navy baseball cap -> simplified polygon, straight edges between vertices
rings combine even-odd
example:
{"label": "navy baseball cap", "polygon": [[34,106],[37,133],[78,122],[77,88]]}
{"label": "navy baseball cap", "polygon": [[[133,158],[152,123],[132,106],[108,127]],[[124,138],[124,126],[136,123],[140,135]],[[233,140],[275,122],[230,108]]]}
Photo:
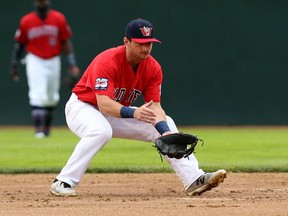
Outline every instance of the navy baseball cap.
{"label": "navy baseball cap", "polygon": [[151,23],[148,21],[140,18],[130,21],[128,24],[125,31],[125,37],[129,38],[138,43],[156,42],[161,43],[158,39],[154,38],[153,33],[154,31],[152,23]]}

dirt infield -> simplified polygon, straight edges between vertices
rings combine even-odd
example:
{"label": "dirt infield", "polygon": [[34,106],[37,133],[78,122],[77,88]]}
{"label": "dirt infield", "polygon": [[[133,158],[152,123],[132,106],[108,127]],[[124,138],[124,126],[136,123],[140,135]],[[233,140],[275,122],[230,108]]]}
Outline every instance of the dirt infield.
{"label": "dirt infield", "polygon": [[1,189],[0,215],[27,215],[31,216],[36,215],[76,215],[80,216],[95,215],[111,216],[118,215],[124,216],[131,215],[165,216],[186,215],[212,216],[216,215],[227,216],[247,216],[257,215],[266,216],[288,216],[288,173],[228,173],[227,177],[222,184],[218,187],[199,196],[189,197],[184,194],[182,186],[175,174],[85,174],[80,185],[77,187],[78,197],[55,197],[49,194],[49,189],[50,185],[55,175],[49,174],[7,175],[0,175]]}

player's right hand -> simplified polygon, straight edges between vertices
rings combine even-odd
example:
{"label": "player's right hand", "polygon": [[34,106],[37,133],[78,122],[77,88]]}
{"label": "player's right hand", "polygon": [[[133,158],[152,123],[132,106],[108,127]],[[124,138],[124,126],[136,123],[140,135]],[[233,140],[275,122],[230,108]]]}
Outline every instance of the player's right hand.
{"label": "player's right hand", "polygon": [[18,74],[18,69],[16,67],[12,67],[10,71],[11,78],[16,82],[18,82],[20,79],[19,72]]}
{"label": "player's right hand", "polygon": [[156,118],[156,114],[149,108],[153,103],[152,99],[151,101],[147,103],[136,109],[134,114],[134,118],[140,121],[145,121],[143,122],[151,123],[155,122]]}

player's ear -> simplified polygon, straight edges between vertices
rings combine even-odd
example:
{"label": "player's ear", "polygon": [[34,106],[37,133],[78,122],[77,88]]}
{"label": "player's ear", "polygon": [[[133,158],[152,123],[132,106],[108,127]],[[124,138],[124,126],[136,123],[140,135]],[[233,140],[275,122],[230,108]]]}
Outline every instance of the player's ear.
{"label": "player's ear", "polygon": [[131,39],[128,39],[126,36],[125,38],[124,36],[123,41],[125,45],[131,41]]}
{"label": "player's ear", "polygon": [[123,39],[124,44],[127,44],[128,43],[128,39],[129,38],[125,37]]}

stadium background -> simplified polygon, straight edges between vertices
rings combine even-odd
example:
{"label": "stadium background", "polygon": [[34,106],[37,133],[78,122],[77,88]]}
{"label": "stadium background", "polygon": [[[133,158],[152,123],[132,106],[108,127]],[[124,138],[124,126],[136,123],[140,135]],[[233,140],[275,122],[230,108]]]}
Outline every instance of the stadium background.
{"label": "stadium background", "polygon": [[[284,125],[288,123],[287,52],[287,42],[288,30],[287,25],[288,15],[286,9],[288,5],[287,1],[278,1],[260,0],[250,1],[244,0],[224,1],[205,0],[201,1],[181,0],[177,1],[157,0],[136,1],[126,0],[122,1],[114,0],[99,1],[87,0],[82,1],[70,0],[64,0],[60,1],[52,0],[53,8],[59,10],[65,14],[74,33],[73,42],[79,66],[83,72],[95,55],[107,48],[122,44],[122,40],[126,24],[132,19],[140,17],[150,20],[154,24],[156,35],[163,43],[154,45],[152,54],[162,65],[164,73],[164,80],[162,98],[163,106],[168,114],[172,116],[178,125]],[[0,125],[27,125],[31,124],[27,93],[28,91],[24,67],[21,65],[21,81],[17,83],[12,82],[9,76],[9,66],[14,34],[21,17],[33,9],[33,0],[25,1],[8,0],[3,1],[0,10],[1,25],[0,40],[0,66],[1,70],[0,103]],[[63,86],[61,86],[61,100],[56,112],[54,125],[65,125],[64,106],[71,92]],[[66,60],[63,56],[62,75],[66,73]]]}

